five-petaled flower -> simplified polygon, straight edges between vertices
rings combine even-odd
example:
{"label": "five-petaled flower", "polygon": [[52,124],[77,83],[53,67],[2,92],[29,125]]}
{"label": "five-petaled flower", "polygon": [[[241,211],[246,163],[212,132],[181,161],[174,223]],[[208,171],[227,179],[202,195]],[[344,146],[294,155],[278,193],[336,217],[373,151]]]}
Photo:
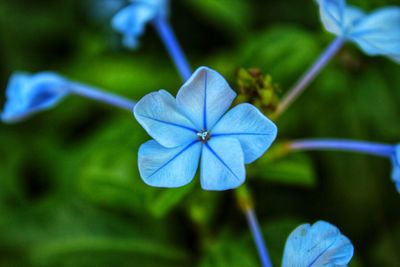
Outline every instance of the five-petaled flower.
{"label": "five-petaled flower", "polygon": [[62,98],[68,94],[65,80],[60,76],[54,73],[48,72],[42,72],[40,73],[31,75],[24,73],[16,73],[12,75],[6,89],[6,94],[7,100],[2,113],[1,114],[1,119],[3,122],[12,123],[17,122],[36,113],[50,108],[57,104]]}
{"label": "five-petaled flower", "polygon": [[392,158],[392,163],[393,167],[392,172],[392,179],[393,181],[396,185],[397,190],[400,194],[400,144],[395,146],[395,152]]}
{"label": "five-petaled flower", "polygon": [[387,7],[381,8],[369,14],[365,14],[362,10],[351,6],[347,6],[345,0],[317,0],[320,7],[320,15],[325,28],[330,32],[347,40],[356,43],[367,55],[382,55],[390,58],[400,64],[400,7]]}
{"label": "five-petaled flower", "polygon": [[235,188],[242,184],[245,179],[245,164],[252,162],[264,154],[277,136],[277,127],[256,108],[246,103],[238,105],[225,114],[232,103],[236,95],[224,78],[217,72],[206,67],[200,67],[182,87],[175,98],[164,90],[151,93],[143,97],[136,105],[134,109],[134,114],[137,120],[154,140],[144,143],[139,150],[138,162],[140,174],[145,183],[158,187],[178,187],[189,183],[194,178],[201,156],[200,179],[202,188],[206,190],[223,190]]}
{"label": "five-petaled flower", "polygon": [[136,48],[138,44],[138,39],[143,33],[146,25],[153,20],[157,18],[166,18],[168,14],[168,8],[169,0],[135,0],[130,4],[121,10],[113,17],[112,22],[112,27],[117,31],[123,34],[123,43],[126,47],[131,48]]}
{"label": "five-petaled flower", "polygon": [[286,242],[282,263],[282,267],[292,267],[325,266],[347,266],[351,259],[354,253],[354,249],[352,243],[347,237],[343,235],[337,227],[329,223],[322,221],[318,221],[312,225],[308,224],[304,224],[297,227],[289,236]]}

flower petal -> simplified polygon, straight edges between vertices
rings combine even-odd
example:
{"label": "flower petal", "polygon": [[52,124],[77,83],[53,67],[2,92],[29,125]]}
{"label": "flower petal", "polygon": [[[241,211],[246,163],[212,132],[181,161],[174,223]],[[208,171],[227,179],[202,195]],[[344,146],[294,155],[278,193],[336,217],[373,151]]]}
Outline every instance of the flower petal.
{"label": "flower petal", "polygon": [[345,0],[316,0],[320,7],[320,16],[323,24],[326,30],[334,34],[339,36],[343,34],[343,30],[342,26],[343,26],[345,7],[346,5]]}
{"label": "flower petal", "polygon": [[227,136],[238,139],[242,148],[244,156],[244,161],[246,164],[252,162],[264,154],[265,152],[270,146],[275,139],[277,134],[277,128],[275,124],[261,113],[257,108],[250,104],[244,103],[235,107],[222,117],[217,123],[211,131],[212,138],[218,138]]}
{"label": "flower petal", "polygon": [[68,92],[67,85],[67,81],[57,74],[49,72],[43,72],[31,75],[24,73],[17,73],[12,76],[7,86],[6,92],[7,100],[2,113],[1,114],[1,118],[3,122],[12,123],[18,122],[36,113],[50,108],[57,104]]}
{"label": "flower petal", "polygon": [[146,184],[157,187],[179,187],[188,184],[193,178],[197,170],[201,149],[201,143],[196,141],[174,148],[166,148],[162,146],[155,141],[152,140],[145,143],[139,148],[138,161],[140,175]]}
{"label": "flower petal", "polygon": [[365,53],[369,55],[384,55],[400,63],[399,59],[400,57],[400,7],[386,7],[377,10],[359,21],[351,32],[350,39],[360,46]]}
{"label": "flower petal", "polygon": [[153,5],[143,4],[139,4],[135,3],[126,7],[120,11],[113,17],[112,22],[112,27],[117,31],[124,35],[124,44],[131,48],[135,48],[137,43],[137,39],[143,34],[144,30],[146,24],[154,18],[157,13],[156,9]]}
{"label": "flower petal", "polygon": [[211,129],[213,125],[217,122],[230,106],[236,95],[227,82],[219,73],[206,67],[199,67],[187,82],[182,86],[177,95],[177,104],[192,121],[194,123],[198,130],[204,130]]}
{"label": "flower petal", "polygon": [[336,35],[346,37],[353,27],[355,25],[366,16],[363,11],[355,7],[350,6],[346,6],[346,0],[318,0],[320,7],[320,16],[326,30]]}
{"label": "flower petal", "polygon": [[175,147],[182,145],[197,139],[196,133],[197,132],[190,120],[185,117],[178,109],[175,100],[171,94],[164,90],[148,94],[141,99],[135,106],[134,111],[134,115],[137,120],[147,132],[147,133],[163,146],[168,148]]}
{"label": "flower petal", "polygon": [[325,266],[330,267],[347,265],[353,256],[354,250],[353,246],[348,238],[340,233],[339,229],[333,225],[323,221],[318,221],[311,226],[310,224],[303,224],[296,228],[289,236],[286,242],[282,264],[282,267],[292,267]]}
{"label": "flower petal", "polygon": [[344,20],[342,26],[346,31],[346,36],[352,31],[353,27],[366,17],[365,13],[360,9],[352,6],[347,6],[344,12]]}
{"label": "flower petal", "polygon": [[242,150],[239,141],[233,138],[223,137],[211,139],[203,146],[201,164],[201,185],[204,190],[225,190],[235,188],[241,185],[245,179],[245,170]]}

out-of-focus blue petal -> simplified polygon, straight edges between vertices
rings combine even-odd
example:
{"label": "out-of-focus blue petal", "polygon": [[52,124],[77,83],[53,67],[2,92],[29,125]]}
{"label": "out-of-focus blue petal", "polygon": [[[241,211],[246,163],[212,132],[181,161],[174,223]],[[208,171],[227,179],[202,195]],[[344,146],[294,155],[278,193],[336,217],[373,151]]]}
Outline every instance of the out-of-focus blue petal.
{"label": "out-of-focus blue petal", "polygon": [[361,47],[364,52],[369,55],[383,55],[388,57],[395,61],[400,62],[400,7],[386,7],[377,10],[364,18],[357,23],[352,30],[349,38]]}
{"label": "out-of-focus blue petal", "polygon": [[400,193],[400,145],[396,145],[395,149],[395,153],[392,159],[393,168],[392,171],[392,179],[396,186],[397,191]]}
{"label": "out-of-focus blue petal", "polygon": [[217,72],[206,67],[199,67],[187,82],[182,86],[177,95],[177,104],[181,109],[191,120],[199,130],[211,129],[227,110],[236,96],[236,94],[230,87],[226,80]]}
{"label": "out-of-focus blue petal", "polygon": [[217,138],[212,138],[205,144],[203,146],[201,162],[201,187],[206,190],[225,190],[235,188],[241,185],[245,179],[245,171],[243,153],[239,141],[233,138],[225,137],[221,137]]}
{"label": "out-of-focus blue petal", "polygon": [[342,34],[345,8],[346,4],[344,0],[316,0],[320,7],[320,14],[322,22],[326,30],[337,35],[341,35]]}
{"label": "out-of-focus blue petal", "polygon": [[136,36],[129,35],[125,35],[124,37],[123,35],[122,41],[123,45],[128,48],[133,49],[137,48],[139,44],[138,40]]}
{"label": "out-of-focus blue petal", "polygon": [[146,184],[157,187],[179,187],[188,184],[193,178],[197,170],[201,149],[201,142],[196,141],[174,148],[166,148],[162,146],[155,141],[152,140],[145,143],[140,147],[138,157],[138,164],[141,177]]}
{"label": "out-of-focus blue petal", "polygon": [[355,7],[350,6],[346,6],[346,0],[316,0],[320,7],[320,14],[322,22],[326,30],[338,36],[347,37],[352,30],[353,26],[354,26],[361,20],[366,16],[363,11]]}
{"label": "out-of-focus blue petal", "polygon": [[244,157],[244,161],[246,164],[252,162],[264,154],[265,152],[270,146],[275,139],[277,134],[277,128],[275,124],[261,113],[257,108],[249,104],[245,103],[237,106],[224,115],[217,123],[211,131],[212,138],[231,137],[238,139],[243,150]]}
{"label": "out-of-focus blue petal", "polygon": [[17,73],[12,75],[6,89],[6,95],[7,99],[1,116],[2,122],[13,123],[18,122],[40,111],[48,109],[57,104],[68,92],[67,81],[57,74],[49,72],[43,72],[41,73],[31,75],[23,73]]}
{"label": "out-of-focus blue petal", "polygon": [[296,228],[289,236],[286,242],[282,264],[282,267],[315,267],[322,266],[326,267],[345,266],[349,263],[353,255],[354,251],[353,245],[347,237],[341,234],[338,228],[331,224],[323,221],[318,221],[311,226],[310,224],[303,224]]}
{"label": "out-of-focus blue petal", "polygon": [[175,147],[188,143],[197,139],[196,133],[197,132],[189,119],[185,117],[178,108],[174,97],[164,90],[159,90],[161,91],[151,93],[144,96],[135,106],[134,111],[134,115],[137,120],[147,132],[147,133],[163,146],[168,148]]}
{"label": "out-of-focus blue petal", "polygon": [[147,5],[143,5],[131,4],[131,5],[123,9],[114,16],[112,20],[112,27],[117,31],[124,35],[123,39],[123,43],[130,48],[135,48],[138,42],[138,38],[143,34],[146,24],[154,18],[156,11],[152,6]]}
{"label": "out-of-focus blue petal", "polygon": [[352,6],[348,6],[345,8],[342,26],[344,33],[345,36],[350,33],[355,25],[366,17],[365,13],[360,9]]}
{"label": "out-of-focus blue petal", "polygon": [[138,38],[143,34],[146,24],[153,20],[155,17],[162,16],[167,16],[168,12],[168,0],[137,0],[139,1],[134,1],[128,6],[119,11],[112,19],[112,27],[117,31],[124,35],[123,41],[124,45],[130,48],[135,48],[138,43]]}

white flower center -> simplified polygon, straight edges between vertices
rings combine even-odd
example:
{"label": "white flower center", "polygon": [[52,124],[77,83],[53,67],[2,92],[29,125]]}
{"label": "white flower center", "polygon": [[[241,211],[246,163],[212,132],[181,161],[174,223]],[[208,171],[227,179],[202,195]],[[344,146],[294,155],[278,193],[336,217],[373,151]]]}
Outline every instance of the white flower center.
{"label": "white flower center", "polygon": [[198,131],[197,135],[200,139],[203,142],[207,141],[210,138],[209,133],[209,132],[204,130],[199,132]]}

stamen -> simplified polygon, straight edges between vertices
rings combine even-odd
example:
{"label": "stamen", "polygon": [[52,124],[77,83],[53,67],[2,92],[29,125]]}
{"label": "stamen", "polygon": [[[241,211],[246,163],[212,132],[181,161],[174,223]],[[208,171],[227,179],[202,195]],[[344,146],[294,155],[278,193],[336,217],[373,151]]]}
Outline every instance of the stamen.
{"label": "stamen", "polygon": [[205,131],[200,131],[202,132],[198,132],[197,135],[202,142],[206,142],[210,137],[209,132]]}

